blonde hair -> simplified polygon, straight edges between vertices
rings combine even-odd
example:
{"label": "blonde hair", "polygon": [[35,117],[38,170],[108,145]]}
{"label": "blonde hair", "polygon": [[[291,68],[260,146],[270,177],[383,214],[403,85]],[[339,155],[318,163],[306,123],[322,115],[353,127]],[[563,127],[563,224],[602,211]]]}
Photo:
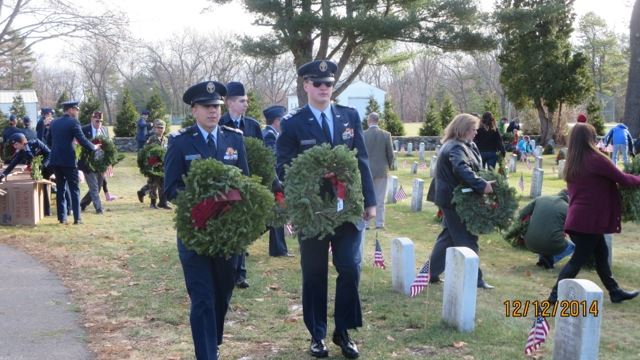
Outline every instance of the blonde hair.
{"label": "blonde hair", "polygon": [[452,139],[458,140],[462,141],[469,130],[477,127],[480,121],[478,117],[465,113],[456,115],[451,122],[447,126],[444,131],[444,134],[441,140],[442,143]]}

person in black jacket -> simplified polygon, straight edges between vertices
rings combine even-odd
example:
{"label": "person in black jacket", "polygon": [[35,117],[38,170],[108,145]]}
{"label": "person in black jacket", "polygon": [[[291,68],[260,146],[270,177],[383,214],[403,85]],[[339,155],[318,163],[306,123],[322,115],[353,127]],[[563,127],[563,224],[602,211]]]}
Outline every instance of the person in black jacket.
{"label": "person in black jacket", "polygon": [[496,121],[491,112],[486,112],[482,115],[481,124],[475,137],[474,142],[479,149],[484,167],[490,169],[494,169],[496,165],[498,157],[498,152],[503,158],[505,155],[505,148],[501,137],[496,127]]}
{"label": "person in black jacket", "polygon": [[[478,128],[479,118],[469,114],[458,114],[449,124],[444,131],[443,143],[437,160],[435,181],[432,186],[435,186],[433,201],[443,211],[442,231],[438,236],[430,257],[431,282],[440,282],[439,276],[444,270],[445,266],[446,248],[453,246],[467,247],[477,253],[479,252],[478,236],[469,232],[457,213],[452,201],[454,189],[459,185],[470,188],[480,194],[493,192],[492,185],[493,181],[487,181],[478,176],[477,172],[482,168],[482,160],[479,152],[473,141]],[[490,289],[494,287],[484,281],[482,271],[478,269],[477,288]]]}

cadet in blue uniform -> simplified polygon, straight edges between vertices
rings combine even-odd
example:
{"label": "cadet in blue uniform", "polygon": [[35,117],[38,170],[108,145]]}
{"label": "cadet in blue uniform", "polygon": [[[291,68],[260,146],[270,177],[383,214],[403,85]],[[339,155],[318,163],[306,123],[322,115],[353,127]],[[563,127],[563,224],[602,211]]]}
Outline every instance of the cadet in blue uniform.
{"label": "cadet in blue uniform", "polygon": [[48,132],[49,125],[53,117],[53,110],[50,108],[41,108],[41,115],[36,125],[36,135],[38,139],[44,142],[46,138],[45,132]]}
{"label": "cadet in blue uniform", "polygon": [[142,149],[146,143],[148,135],[148,128],[147,119],[149,115],[149,111],[145,110],[141,114],[141,118],[136,122],[137,128],[136,136],[135,138],[138,146],[138,150]]}
{"label": "cadet in blue uniform", "polygon": [[56,177],[57,198],[57,214],[59,222],[63,224],[67,224],[67,211],[68,205],[64,195],[65,187],[68,186],[71,196],[71,205],[73,212],[74,220],[74,224],[81,224],[80,213],[80,198],[79,181],[77,163],[75,152],[73,145],[73,139],[77,140],[80,145],[91,151],[95,151],[99,149],[99,145],[92,144],[84,135],[81,129],[80,123],[77,119],[79,112],[78,101],[73,100],[62,103],[64,115],[51,122],[49,134],[52,146],[51,151],[50,165],[53,169]]}
{"label": "cadet in blue uniform", "polygon": [[[4,180],[18,164],[26,164],[30,165],[34,157],[42,155],[43,159],[42,158],[41,172],[44,179],[48,179],[53,174],[49,166],[50,150],[46,144],[38,139],[28,140],[23,133],[14,133],[9,139],[9,143],[13,146],[16,151],[8,166],[0,175],[0,183]],[[50,205],[49,186],[46,184],[45,189],[44,204],[43,202],[45,216],[50,216]]]}
{"label": "cadet in blue uniform", "polygon": [[29,116],[24,116],[23,119],[24,128],[19,130],[24,134],[28,141],[33,140],[37,138],[37,135],[34,129],[31,128],[31,121]]}
{"label": "cadet in blue uniform", "polygon": [[[272,150],[273,153],[276,154],[276,142],[280,129],[280,121],[286,112],[286,108],[279,105],[273,105],[263,110],[263,114],[267,125],[262,131],[265,146]],[[283,226],[275,228],[269,227],[269,255],[274,257],[283,256],[294,256],[288,252],[285,237],[284,228]],[[282,188],[278,179],[276,179],[273,191],[282,191]]]}
{"label": "cadet in blue uniform", "polygon": [[[248,98],[243,84],[239,82],[229,82],[226,86],[227,90],[227,94],[225,98],[225,102],[228,112],[223,115],[220,120],[221,125],[238,129],[242,131],[243,136],[256,138],[262,141],[263,140],[261,127],[258,121],[244,115],[248,107]],[[241,254],[238,258],[236,273],[236,284],[238,288],[248,288],[247,273],[245,263],[245,254]]]}
{"label": "cadet in blue uniform", "polygon": [[344,144],[350,149],[356,149],[358,164],[361,176],[365,210],[362,221],[356,226],[350,223],[345,223],[335,228],[335,235],[320,239],[312,238],[300,242],[301,262],[303,282],[302,296],[304,321],[312,337],[310,351],[313,357],[328,357],[328,352],[324,340],[327,330],[327,294],[328,248],[331,244],[334,265],[338,273],[336,284],[333,342],[340,347],[344,356],[348,358],[357,358],[359,354],[356,345],[349,336],[347,330],[362,326],[361,308],[358,290],[361,258],[360,245],[365,222],[376,216],[376,203],[372,177],[370,172],[360,119],[356,109],[344,106],[331,104],[335,72],[338,66],[330,60],[319,60],[305,64],[298,69],[298,75],[304,78],[303,86],[308,98],[308,105],[290,113],[283,118],[281,125],[281,133],[277,140],[277,170],[279,179],[284,179],[285,169],[297,155],[316,145],[328,143],[334,146]]}
{"label": "cadet in blue uniform", "polygon": [[[195,84],[184,93],[183,101],[191,106],[192,114],[197,124],[173,134],[169,137],[169,145],[166,153],[164,190],[168,200],[175,199],[178,192],[184,189],[185,185],[182,177],[188,173],[191,161],[206,158],[214,158],[228,165],[238,166],[246,176],[249,172],[242,135],[237,130],[218,126],[221,110],[222,98],[227,93],[224,84],[212,81]],[[224,321],[235,283],[235,270],[237,255],[230,258],[202,256],[184,246],[179,238],[177,244],[188,293],[191,300],[190,322],[196,357],[199,360],[218,359],[217,350],[223,339]],[[230,158],[225,155],[229,147],[237,151],[237,156]]]}
{"label": "cadet in blue uniform", "polygon": [[13,134],[20,132],[20,129],[17,128],[17,119],[16,115],[12,114],[11,114],[8,120],[8,125],[3,131],[2,138],[3,136],[3,143],[6,143]]}

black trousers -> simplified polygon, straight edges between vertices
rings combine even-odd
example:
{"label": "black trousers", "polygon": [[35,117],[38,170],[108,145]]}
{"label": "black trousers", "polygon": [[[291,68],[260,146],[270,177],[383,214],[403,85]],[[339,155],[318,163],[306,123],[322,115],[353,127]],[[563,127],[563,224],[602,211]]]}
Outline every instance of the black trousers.
{"label": "black trousers", "polygon": [[549,297],[548,300],[554,302],[557,300],[558,283],[562,280],[575,278],[581,269],[593,254],[595,260],[595,264],[596,270],[603,284],[609,292],[618,288],[618,284],[613,277],[611,269],[608,262],[608,248],[603,234],[589,234],[574,232],[570,232],[571,239],[575,245],[575,249],[571,258],[561,271]]}

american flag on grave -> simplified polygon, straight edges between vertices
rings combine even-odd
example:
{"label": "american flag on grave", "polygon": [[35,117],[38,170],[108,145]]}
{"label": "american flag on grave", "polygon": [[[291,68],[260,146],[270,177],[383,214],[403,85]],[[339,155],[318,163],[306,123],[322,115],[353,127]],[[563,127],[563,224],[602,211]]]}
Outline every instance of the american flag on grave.
{"label": "american flag on grave", "polygon": [[430,263],[428,259],[419,272],[416,278],[410,286],[410,296],[413,297],[417,296],[419,294],[428,286],[430,278]]}
{"label": "american flag on grave", "polygon": [[386,269],[383,256],[381,246],[379,241],[376,237],[375,249],[374,254],[374,266],[382,269]]}
{"label": "american flag on grave", "polygon": [[426,170],[427,169],[427,165],[426,162],[423,162],[419,164],[418,167],[420,169]]}
{"label": "american flag on grave", "polygon": [[540,345],[545,342],[550,329],[547,320],[542,316],[538,316],[534,321],[533,325],[528,335],[527,342],[525,348],[525,354],[529,355],[539,349]]}
{"label": "american flag on grave", "polygon": [[401,185],[394,195],[394,199],[397,201],[400,201],[407,198],[407,195],[402,186],[403,185]]}

